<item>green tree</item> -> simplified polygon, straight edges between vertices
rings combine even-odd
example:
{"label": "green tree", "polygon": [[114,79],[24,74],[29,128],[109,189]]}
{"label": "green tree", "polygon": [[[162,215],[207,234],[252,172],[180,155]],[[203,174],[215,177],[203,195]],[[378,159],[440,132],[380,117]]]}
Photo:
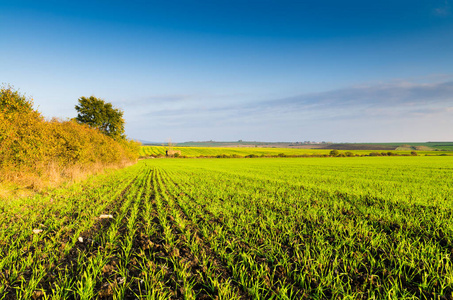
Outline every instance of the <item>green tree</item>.
{"label": "green tree", "polygon": [[78,113],[76,121],[80,123],[89,125],[91,127],[96,128],[106,135],[111,137],[117,140],[125,138],[124,131],[124,126],[123,111],[113,107],[111,103],[106,102],[93,96],[89,97],[82,97],[78,99],[79,105],[74,106]]}

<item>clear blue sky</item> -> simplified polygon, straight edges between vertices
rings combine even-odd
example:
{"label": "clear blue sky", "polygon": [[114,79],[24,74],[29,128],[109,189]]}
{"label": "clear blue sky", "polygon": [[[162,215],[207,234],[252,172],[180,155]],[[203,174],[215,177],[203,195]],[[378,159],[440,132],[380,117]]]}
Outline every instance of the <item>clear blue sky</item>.
{"label": "clear blue sky", "polygon": [[45,116],[67,118],[76,116],[74,108],[79,97],[93,95],[111,102],[125,111],[126,131],[128,137],[152,141],[227,140],[368,142],[453,140],[453,0],[371,1],[248,1],[244,0],[172,1],[44,1],[0,0],[0,82],[7,83],[34,98],[35,105]]}

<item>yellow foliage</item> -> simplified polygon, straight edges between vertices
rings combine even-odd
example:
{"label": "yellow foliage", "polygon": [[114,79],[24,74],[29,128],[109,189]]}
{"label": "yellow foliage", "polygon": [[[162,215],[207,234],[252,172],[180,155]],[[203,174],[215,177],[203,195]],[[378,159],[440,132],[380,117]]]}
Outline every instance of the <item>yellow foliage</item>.
{"label": "yellow foliage", "polygon": [[34,178],[31,187],[44,186],[43,182],[59,181],[63,179],[73,179],[75,173],[82,174],[91,169],[102,169],[102,166],[122,166],[135,162],[139,155],[140,144],[134,141],[126,140],[116,141],[97,130],[70,120],[63,120],[53,119],[47,122],[41,114],[32,108],[32,100],[27,99],[8,87],[0,89],[0,182],[6,182],[18,184],[22,186],[29,184],[25,178]]}

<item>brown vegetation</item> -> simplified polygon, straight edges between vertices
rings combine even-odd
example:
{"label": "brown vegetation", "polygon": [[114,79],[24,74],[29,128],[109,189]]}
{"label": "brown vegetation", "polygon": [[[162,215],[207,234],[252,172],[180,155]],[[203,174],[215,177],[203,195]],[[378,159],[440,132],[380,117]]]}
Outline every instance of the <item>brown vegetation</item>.
{"label": "brown vegetation", "polygon": [[176,156],[176,157],[181,155],[181,151],[179,150],[168,149],[167,151],[166,149],[166,156]]}
{"label": "brown vegetation", "polygon": [[350,144],[347,143],[343,144],[329,144],[323,147],[322,149],[326,149],[345,150],[394,150],[397,148],[394,146],[388,145],[368,144]]}

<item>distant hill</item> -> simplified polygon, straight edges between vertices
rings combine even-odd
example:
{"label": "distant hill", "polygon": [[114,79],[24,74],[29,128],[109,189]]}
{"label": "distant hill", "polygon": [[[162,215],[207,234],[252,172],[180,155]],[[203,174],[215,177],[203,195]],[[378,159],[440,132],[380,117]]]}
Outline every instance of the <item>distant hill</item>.
{"label": "distant hill", "polygon": [[158,145],[160,146],[164,143],[162,142],[155,142],[143,140],[138,139],[137,142],[138,140],[141,144],[142,142],[142,145]]}
{"label": "distant hill", "polygon": [[329,143],[324,142],[322,143],[314,143],[292,142],[269,142],[247,141],[227,141],[223,142],[211,141],[188,141],[190,142],[178,143],[177,142],[176,146],[181,147],[251,147],[274,148],[296,148],[315,149],[322,148]]}

